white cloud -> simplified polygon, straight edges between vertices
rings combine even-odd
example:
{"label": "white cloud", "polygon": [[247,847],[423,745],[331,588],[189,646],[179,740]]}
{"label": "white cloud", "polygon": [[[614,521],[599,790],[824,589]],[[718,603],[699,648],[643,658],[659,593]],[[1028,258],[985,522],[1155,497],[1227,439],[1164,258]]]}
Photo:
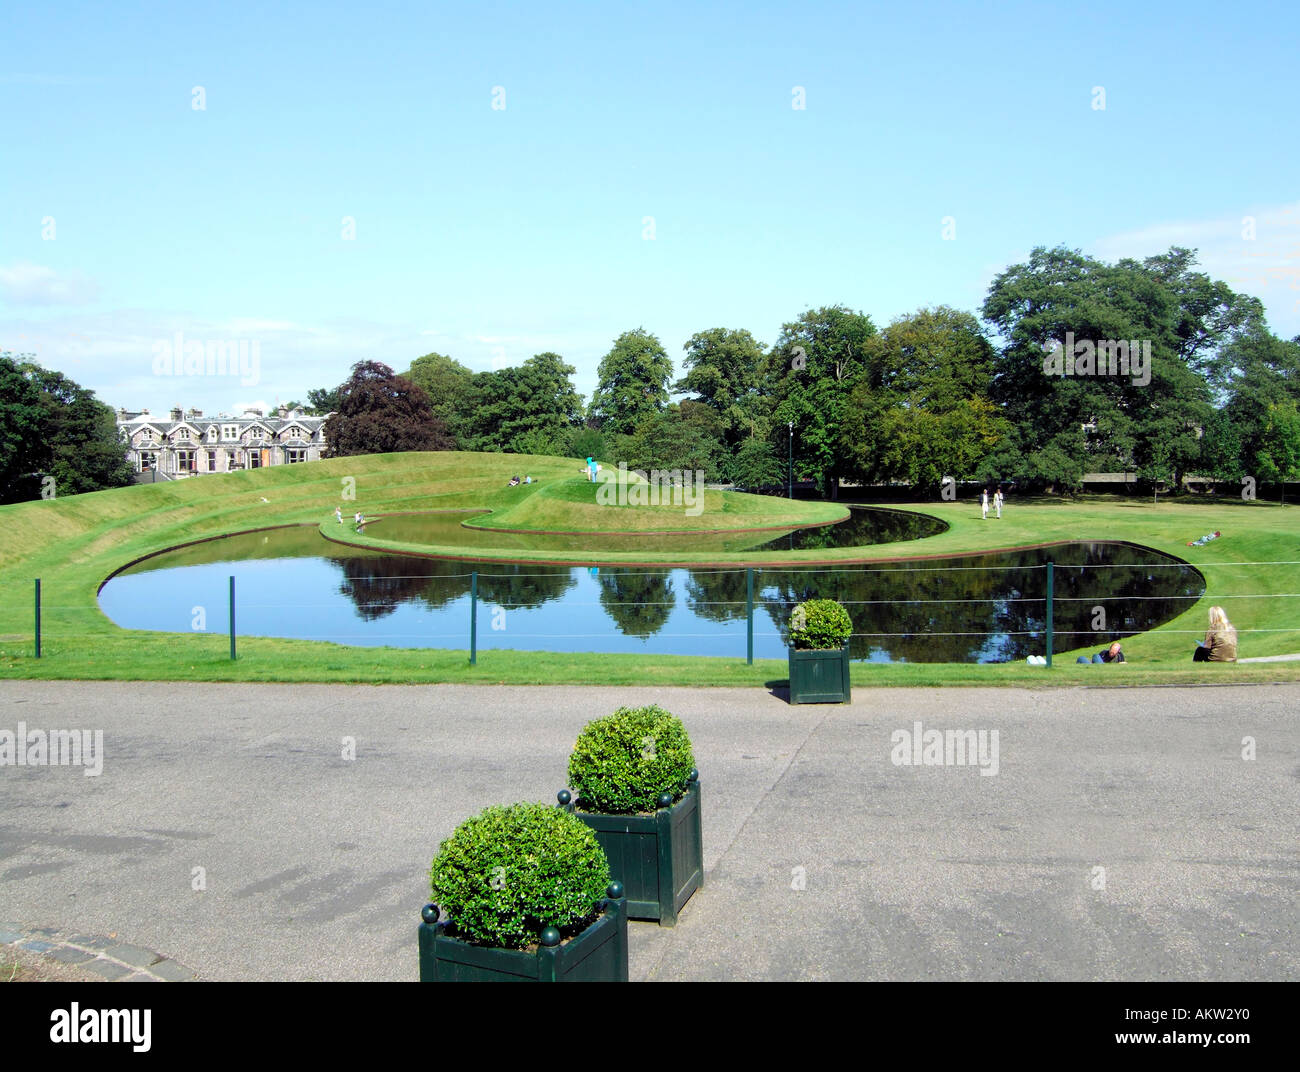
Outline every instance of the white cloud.
{"label": "white cloud", "polygon": [[8,267],[0,266],[0,295],[7,304],[29,306],[66,305],[89,305],[99,296],[100,287],[95,281],[76,271],[61,273],[46,266],[22,262]]}

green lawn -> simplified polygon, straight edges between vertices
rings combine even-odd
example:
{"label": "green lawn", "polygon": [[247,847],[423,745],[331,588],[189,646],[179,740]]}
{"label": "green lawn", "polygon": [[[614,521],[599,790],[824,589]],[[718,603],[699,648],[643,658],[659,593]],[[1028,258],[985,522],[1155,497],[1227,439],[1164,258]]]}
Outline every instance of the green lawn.
{"label": "green lawn", "polygon": [[[603,532],[769,528],[841,518],[842,506],[708,492],[701,513],[690,517],[680,506],[599,508],[594,486],[577,476],[577,460],[454,452],[338,459],[0,507],[0,523],[8,537],[0,546],[0,675],[17,678],[158,679],[269,681],[554,683],[751,685],[784,682],[785,662],[663,656],[482,652],[472,668],[464,651],[351,648],[314,642],[240,637],[240,659],[230,662],[226,637],[210,634],[171,634],[120,630],[99,613],[94,594],[105,577],[128,561],[181,542],[273,525],[312,524],[337,533],[333,507],[374,514],[412,510],[490,508],[475,524],[508,528]],[[1222,603],[1239,629],[1241,656],[1300,652],[1300,598],[1300,541],[1293,509],[1239,501],[1159,503],[1105,496],[1072,502],[1012,499],[1000,520],[982,521],[975,501],[898,506],[943,518],[951,527],[939,536],[892,545],[803,552],[738,553],[715,550],[683,555],[647,549],[598,555],[607,563],[752,564],[843,562],[967,552],[1085,539],[1127,540],[1173,554],[1196,565],[1207,579],[1207,598],[1165,626],[1124,642],[1131,663],[1123,667],[1076,667],[1073,654],[1060,653],[1051,670],[1023,665],[855,665],[857,685],[1011,685],[1300,680],[1300,662],[1209,667],[1190,664],[1191,631],[1204,632],[1207,606]],[[41,576],[44,590],[44,659],[32,658],[32,581]],[[590,561],[590,552],[504,550],[499,557],[517,561]],[[1200,549],[1186,542],[1218,528],[1224,537]],[[511,474],[528,472],[538,484],[507,488]],[[380,545],[381,523],[355,541]],[[339,498],[352,485],[356,500]],[[476,547],[475,558],[494,557]]]}

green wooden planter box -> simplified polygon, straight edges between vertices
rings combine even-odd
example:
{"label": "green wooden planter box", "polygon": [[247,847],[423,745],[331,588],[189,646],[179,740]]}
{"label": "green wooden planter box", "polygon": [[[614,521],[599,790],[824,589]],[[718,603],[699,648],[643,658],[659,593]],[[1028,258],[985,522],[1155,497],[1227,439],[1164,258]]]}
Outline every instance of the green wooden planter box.
{"label": "green wooden planter box", "polygon": [[474,945],[445,934],[448,923],[438,923],[437,905],[426,905],[418,932],[420,982],[628,982],[627,900],[619,883],[613,882],[601,917],[579,934],[564,944],[541,945],[533,952]]}
{"label": "green wooden planter box", "polygon": [[790,704],[811,703],[846,703],[851,701],[850,661],[849,646],[847,641],[842,649],[804,650],[789,649],[789,700]]}
{"label": "green wooden planter box", "polygon": [[692,772],[691,784],[685,796],[673,806],[660,808],[654,815],[610,815],[577,810],[567,789],[557,794],[561,806],[591,826],[608,859],[611,876],[624,885],[630,918],[657,922],[662,926],[675,926],[679,912],[691,895],[704,884],[700,785],[697,772]]}

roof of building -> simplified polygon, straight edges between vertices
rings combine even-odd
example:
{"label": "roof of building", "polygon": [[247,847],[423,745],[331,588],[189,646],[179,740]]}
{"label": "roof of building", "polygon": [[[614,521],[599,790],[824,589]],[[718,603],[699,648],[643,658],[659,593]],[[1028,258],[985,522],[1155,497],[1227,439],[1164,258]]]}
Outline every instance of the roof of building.
{"label": "roof of building", "polygon": [[299,410],[282,417],[278,415],[263,417],[250,412],[236,417],[228,414],[218,414],[210,416],[189,415],[174,421],[170,416],[158,417],[143,411],[138,413],[121,410],[117,416],[117,426],[122,427],[130,426],[141,427],[148,425],[167,432],[182,426],[199,429],[223,425],[236,425],[242,429],[259,423],[274,432],[296,424],[313,431],[319,430],[328,417],[301,415]]}

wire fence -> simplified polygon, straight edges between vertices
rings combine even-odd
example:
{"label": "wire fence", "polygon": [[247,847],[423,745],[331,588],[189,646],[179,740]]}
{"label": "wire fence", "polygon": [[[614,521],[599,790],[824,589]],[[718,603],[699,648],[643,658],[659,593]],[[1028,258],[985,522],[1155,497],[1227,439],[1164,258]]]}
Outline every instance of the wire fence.
{"label": "wire fence", "polygon": [[[782,639],[793,607],[826,586],[863,626],[873,617],[899,618],[909,611],[917,614],[907,628],[856,628],[849,639],[886,651],[890,642],[924,643],[939,640],[982,640],[992,651],[1005,650],[1008,639],[1039,644],[1049,666],[1063,638],[1131,635],[1169,620],[1207,597],[1198,571],[1184,562],[1046,564],[979,566],[907,566],[703,568],[677,567],[643,570],[604,567],[603,580],[615,582],[596,600],[565,595],[561,606],[570,613],[599,608],[615,618],[621,612],[657,612],[664,618],[681,604],[677,598],[626,597],[618,589],[638,579],[664,579],[677,570],[688,569],[692,583],[706,590],[710,584],[737,587],[743,577],[745,597],[713,598],[717,593],[701,590],[688,603],[698,622],[702,613],[714,626],[707,632],[677,630],[665,636],[686,642],[726,640],[725,628],[744,623],[746,663],[754,661],[756,611],[766,612]],[[411,647],[468,648],[469,663],[477,663],[480,606],[494,614],[538,609],[547,599],[503,598],[503,590],[529,579],[554,581],[569,567],[556,567],[544,572],[469,572],[366,575],[348,579],[352,607],[371,622],[410,602],[382,590],[387,586],[438,583],[468,587],[439,606],[445,610],[468,594],[468,617],[461,631],[386,629],[378,641],[374,633],[296,626],[293,638],[341,643],[399,643]],[[901,591],[886,596],[843,592],[845,584],[921,575],[937,580],[983,573],[1010,574],[1011,580],[996,594],[927,596]],[[1141,592],[1062,594],[1055,589],[1062,574],[1074,582],[1091,571],[1138,571],[1137,578],[1171,568],[1197,578],[1194,591],[1155,587]],[[237,601],[235,576],[228,577],[225,620],[231,660],[238,658],[240,614],[291,610],[309,615],[337,607],[337,602],[268,602],[261,594]],[[94,609],[79,605],[43,604],[42,581],[36,578],[33,613],[34,654],[42,659],[42,612],[58,612],[62,617]],[[509,637],[529,641],[599,641],[610,636],[609,630],[522,631],[515,627]],[[1080,617],[1112,605],[1148,606],[1158,601],[1164,612],[1157,621],[1134,613],[1122,614],[1117,624],[1104,613],[1081,628]],[[1217,596],[1215,601],[1298,599],[1300,592],[1254,592]],[[1300,629],[1262,625],[1238,630],[1239,634],[1295,634],[1300,646]],[[1216,563],[1214,568],[1300,566],[1300,561]],[[104,634],[58,630],[59,640],[78,640]],[[1161,627],[1163,632],[1201,636],[1205,629]],[[997,622],[978,629],[969,626],[993,619]],[[584,567],[594,575],[601,575],[600,567]],[[775,597],[767,594],[771,588],[785,589]],[[920,578],[907,584],[914,588],[925,584]],[[382,591],[364,595],[370,585]]]}

